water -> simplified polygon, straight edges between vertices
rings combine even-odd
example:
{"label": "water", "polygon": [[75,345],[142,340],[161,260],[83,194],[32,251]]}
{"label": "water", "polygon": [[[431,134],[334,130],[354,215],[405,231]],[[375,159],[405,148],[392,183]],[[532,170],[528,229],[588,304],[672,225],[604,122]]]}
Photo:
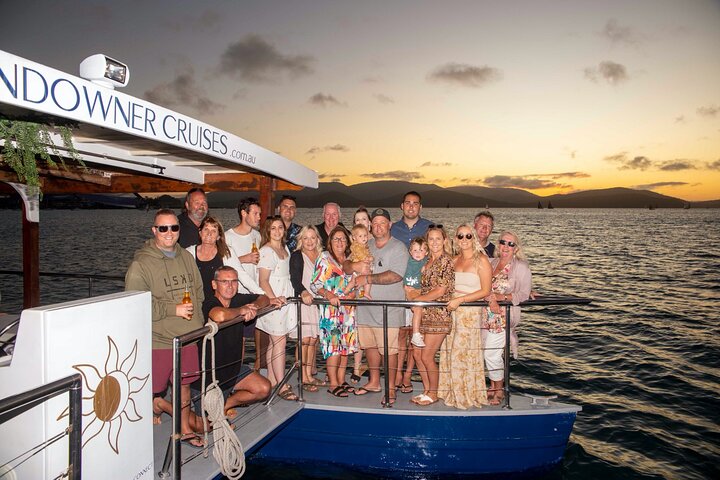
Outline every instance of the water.
{"label": "water", "polygon": [[[592,297],[593,305],[538,308],[523,312],[520,359],[510,365],[513,388],[525,392],[558,394],[561,400],[582,405],[562,466],[546,477],[552,479],[637,478],[720,478],[720,346],[717,310],[720,304],[720,210],[496,209],[496,237],[505,227],[516,231],[523,242],[533,271],[535,288],[545,294]],[[89,272],[123,276],[135,250],[149,235],[153,214],[139,211],[42,211],[41,216],[41,271]],[[0,252],[0,269],[21,269],[21,224],[19,211],[0,211],[2,248]],[[42,304],[87,296],[85,280],[42,280]],[[0,275],[1,311],[18,311],[22,298],[19,278]],[[247,478],[284,476],[290,478],[326,478],[338,475],[264,466],[250,469]],[[468,209],[426,209],[423,216],[448,226],[471,220],[476,212]],[[320,223],[321,214],[319,209],[299,209],[298,223]],[[215,213],[228,228],[238,222],[236,211],[216,209]],[[109,293],[122,287],[117,283],[99,282],[95,293]],[[345,478],[368,478],[343,472]]]}

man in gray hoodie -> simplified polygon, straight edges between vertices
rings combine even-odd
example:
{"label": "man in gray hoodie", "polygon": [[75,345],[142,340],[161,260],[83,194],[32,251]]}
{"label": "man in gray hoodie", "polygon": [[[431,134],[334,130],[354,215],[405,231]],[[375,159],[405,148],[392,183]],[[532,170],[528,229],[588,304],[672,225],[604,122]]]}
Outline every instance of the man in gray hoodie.
{"label": "man in gray hoodie", "polygon": [[[172,377],[173,362],[172,343],[174,337],[202,327],[204,323],[201,307],[204,299],[202,279],[192,255],[177,243],[180,229],[178,219],[172,210],[162,209],[156,213],[152,228],[153,236],[137,251],[125,277],[125,290],[148,291],[152,294],[152,367],[154,396],[162,397]],[[190,385],[198,376],[184,376],[181,388],[182,413],[181,418],[183,440],[191,446],[202,447],[204,442],[193,433],[200,428],[201,421],[190,411]],[[197,344],[182,347],[182,372],[195,372],[199,371]],[[167,403],[161,399],[153,402],[153,411],[157,423],[162,411],[166,411]]]}

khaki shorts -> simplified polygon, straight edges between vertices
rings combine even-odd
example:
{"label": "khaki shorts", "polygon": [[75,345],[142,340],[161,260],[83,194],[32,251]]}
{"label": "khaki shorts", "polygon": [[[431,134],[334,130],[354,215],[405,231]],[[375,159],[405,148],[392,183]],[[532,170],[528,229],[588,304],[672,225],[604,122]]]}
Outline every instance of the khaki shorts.
{"label": "khaki shorts", "polygon": [[[361,326],[357,326],[359,343],[361,350],[377,348],[380,354],[384,355],[384,344],[383,327],[372,327],[359,325]],[[393,355],[398,353],[398,336],[399,328],[388,328],[389,355]]]}

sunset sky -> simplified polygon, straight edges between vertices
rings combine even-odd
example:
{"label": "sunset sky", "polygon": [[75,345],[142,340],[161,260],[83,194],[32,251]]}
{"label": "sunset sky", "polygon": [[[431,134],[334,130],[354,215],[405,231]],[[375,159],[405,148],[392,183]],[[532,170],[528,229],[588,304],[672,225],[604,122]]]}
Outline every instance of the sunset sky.
{"label": "sunset sky", "polygon": [[63,1],[1,0],[0,49],[76,75],[79,62],[92,53],[104,53],[130,65],[130,84],[123,91],[206,121],[318,171],[321,181],[336,179],[348,185],[378,179],[400,179],[449,186],[465,184],[522,188],[543,195],[617,186],[648,189],[689,200],[720,199],[720,0],[496,1],[272,1]]}

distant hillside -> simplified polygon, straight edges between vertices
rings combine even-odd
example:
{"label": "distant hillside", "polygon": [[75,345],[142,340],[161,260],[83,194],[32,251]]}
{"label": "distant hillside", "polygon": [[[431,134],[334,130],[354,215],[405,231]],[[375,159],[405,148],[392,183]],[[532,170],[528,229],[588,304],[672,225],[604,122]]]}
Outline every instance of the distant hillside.
{"label": "distant hillside", "polygon": [[522,190],[514,188],[496,188],[477,186],[458,186],[446,188],[447,190],[454,191],[479,197],[489,198],[509,204],[531,206],[535,206],[541,197],[535,194]]}
{"label": "distant hillside", "polygon": [[545,207],[549,201],[556,208],[681,208],[687,203],[683,200],[649,191],[617,187],[608,189],[592,190],[568,194],[557,194],[540,199]]}

